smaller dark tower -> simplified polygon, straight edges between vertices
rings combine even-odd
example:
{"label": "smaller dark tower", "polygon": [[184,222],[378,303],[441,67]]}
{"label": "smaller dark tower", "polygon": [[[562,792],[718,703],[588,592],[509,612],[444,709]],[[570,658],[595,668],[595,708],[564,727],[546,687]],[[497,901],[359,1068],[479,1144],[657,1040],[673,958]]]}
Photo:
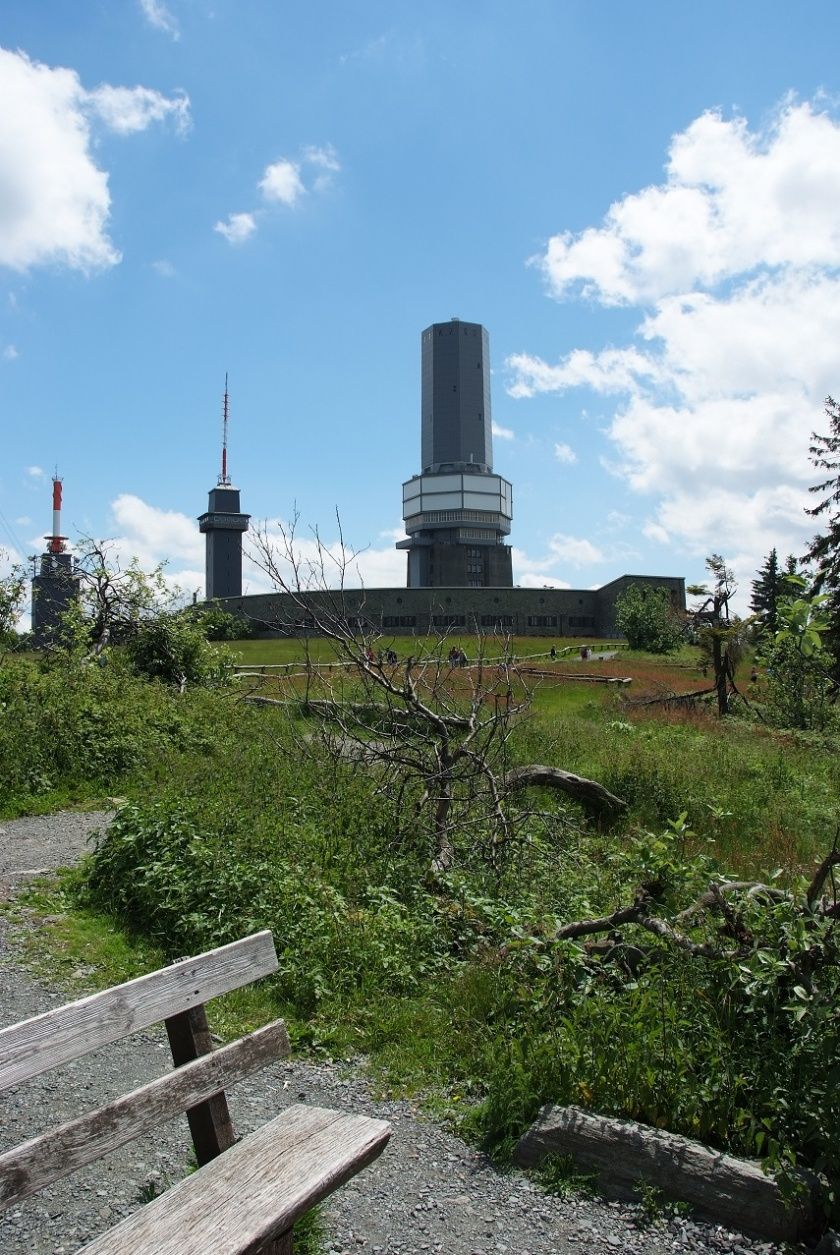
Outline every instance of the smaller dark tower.
{"label": "smaller dark tower", "polygon": [[240,490],[232,485],[227,466],[227,438],[229,414],[228,380],[226,374],[223,407],[223,433],[221,470],[217,480],[217,486],[209,491],[207,512],[198,517],[200,532],[206,535],[206,579],[205,596],[208,601],[228,597],[240,597],[242,593],[242,535],[248,528],[250,515],[240,512]]}
{"label": "smaller dark tower", "polygon": [[62,480],[56,474],[53,478],[53,534],[46,537],[47,547],[43,554],[32,559],[35,566],[32,583],[31,624],[34,645],[40,648],[49,643],[59,629],[62,616],[79,597],[80,578],[75,569],[75,559],[66,549],[67,538],[61,535]]}

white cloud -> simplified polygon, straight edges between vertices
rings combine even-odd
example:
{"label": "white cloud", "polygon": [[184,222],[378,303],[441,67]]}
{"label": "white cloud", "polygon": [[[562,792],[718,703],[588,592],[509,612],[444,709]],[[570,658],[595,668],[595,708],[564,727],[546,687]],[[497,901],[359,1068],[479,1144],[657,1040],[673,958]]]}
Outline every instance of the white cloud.
{"label": "white cloud", "polygon": [[837,387],[837,345],[840,341],[840,221],[834,208],[840,189],[840,124],[828,111],[787,99],[766,128],[751,131],[746,120],[706,112],[672,140],[663,182],[613,204],[600,226],[553,237],[541,261],[552,292],[558,298],[581,295],[605,305],[625,304],[637,310],[636,340],[623,346],[578,347],[553,364],[523,352],[510,359],[512,395],[520,397],[585,388],[616,401],[605,431],[614,452],[601,463],[656,502],[642,533],[659,544],[670,542],[693,556],[723,551],[747,581],[771,547],[800,554],[814,524],[803,515],[815,473],[808,460],[809,435],[823,425],[823,398]]}
{"label": "white cloud", "polygon": [[661,374],[657,363],[647,354],[634,350],[607,350],[594,354],[588,350],[576,349],[556,366],[549,365],[540,359],[524,353],[515,354],[508,358],[505,365],[516,374],[514,381],[508,388],[509,394],[516,398],[530,397],[541,392],[559,391],[574,387],[590,387],[601,393],[620,393],[637,388],[646,377],[655,381]]}
{"label": "white cloud", "polygon": [[520,587],[529,588],[545,588],[568,589],[573,586],[568,582],[548,575],[526,572],[521,577],[519,584]]}
{"label": "white cloud", "polygon": [[[355,554],[347,541],[343,550],[340,539],[322,534],[320,547],[314,534],[299,528],[294,537],[294,552],[296,556],[296,569],[286,557],[287,547],[284,537],[290,534],[289,523],[274,520],[260,525],[261,532],[266,536],[274,551],[274,560],[282,578],[289,587],[314,588],[324,587],[337,588],[341,582],[347,588],[389,588],[405,584],[406,556],[390,544],[384,548],[366,547]],[[260,572],[255,581],[260,588],[271,588],[264,573]],[[246,553],[253,556],[257,550],[253,541],[246,540]],[[401,529],[394,529],[393,535],[401,539],[404,535]]]}
{"label": "white cloud", "polygon": [[505,427],[493,421],[491,425],[492,436],[505,440],[515,440],[515,434],[513,430]]}
{"label": "white cloud", "polygon": [[604,556],[601,550],[585,538],[576,537],[556,532],[549,541],[549,547],[556,558],[575,566],[581,566],[604,561]]}
{"label": "white cloud", "polygon": [[220,221],[215,224],[213,229],[224,236],[230,243],[235,245],[243,243],[247,239],[255,232],[257,224],[253,213],[233,213],[228,216],[227,222]]}
{"label": "white cloud", "polygon": [[25,471],[28,476],[35,479],[41,479],[44,475],[44,469],[36,465],[26,466]]}
{"label": "white cloud", "polygon": [[642,534],[648,539],[656,543],[663,544],[670,544],[670,537],[667,531],[662,525],[650,520],[643,525]]}
{"label": "white cloud", "polygon": [[14,519],[16,526],[30,526],[32,522],[31,518],[28,516],[21,516]]}
{"label": "white cloud", "polygon": [[664,181],[612,204],[601,226],[587,229],[576,236],[569,232],[552,237],[541,263],[553,292],[560,297],[575,289],[606,304],[646,302],[701,286],[707,287],[760,266],[793,266],[797,268],[840,264],[840,222],[834,210],[840,190],[840,130],[827,112],[817,112],[811,104],[786,100],[766,128],[751,133],[744,117],[725,120],[719,111],[708,111],[672,139]]}
{"label": "white cloud", "polygon": [[155,90],[140,86],[131,88],[110,86],[106,84],[87,94],[88,103],[110,129],[119,134],[126,135],[146,130],[151,123],[171,119],[179,133],[184,134],[190,128],[190,102],[185,93],[181,92],[172,97],[166,97]]}
{"label": "white cloud", "polygon": [[111,202],[107,175],[93,160],[92,120],[97,118],[123,135],[172,115],[178,127],[185,126],[189,105],[184,94],[169,99],[145,87],[127,89],[103,85],[92,92],[85,89],[74,69],[53,68],[30,60],[25,53],[0,49],[0,264],[21,271],[51,262],[90,272],[119,263],[120,255],[106,234]]}
{"label": "white cloud", "polygon": [[205,543],[194,519],[178,512],[159,509],[133,494],[119,494],[111,504],[115,533],[112,542],[112,552],[124,567],[135,557],[142,569],[149,572],[165,561],[164,577],[169,587],[189,593],[203,589]]}
{"label": "white cloud", "polygon": [[2,351],[2,358],[7,361],[11,361],[16,360],[19,356],[19,352],[15,345],[11,344],[5,345]]}
{"label": "white cloud", "polygon": [[577,456],[573,449],[567,444],[563,443],[554,443],[554,455],[556,460],[564,464],[575,464],[578,460]]}
{"label": "white cloud", "polygon": [[285,158],[267,166],[258,186],[267,202],[280,203],[292,207],[307,192],[300,178],[300,165]]}
{"label": "white cloud", "polygon": [[161,0],[140,0],[140,8],[150,25],[159,30],[170,35],[175,42],[181,37],[177,21]]}
{"label": "white cloud", "polygon": [[151,262],[151,267],[160,277],[168,279],[176,276],[176,268],[171,262],[166,259],[159,259]]}
{"label": "white cloud", "polygon": [[322,146],[307,145],[303,150],[303,161],[331,172],[338,172],[341,168],[335,149],[330,143]]}

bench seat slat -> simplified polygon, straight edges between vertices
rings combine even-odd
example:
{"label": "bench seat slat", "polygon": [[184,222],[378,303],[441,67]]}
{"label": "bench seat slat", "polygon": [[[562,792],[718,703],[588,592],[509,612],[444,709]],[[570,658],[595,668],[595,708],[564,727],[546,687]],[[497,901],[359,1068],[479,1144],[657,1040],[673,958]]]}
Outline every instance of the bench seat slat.
{"label": "bench seat slat", "polygon": [[93,1050],[255,980],[276,970],[278,965],[271,932],[264,931],[193,958],[182,960],[168,967],[40,1015],[0,1031],[0,1090],[66,1063]]}
{"label": "bench seat slat", "polygon": [[289,1055],[289,1044],[284,1022],[279,1020],[141,1087],[129,1094],[91,1113],[53,1129],[0,1156],[0,1210],[37,1192],[51,1183],[129,1142],[280,1058]]}
{"label": "bench seat slat", "polygon": [[296,1219],[379,1155],[390,1137],[390,1126],[384,1121],[313,1107],[295,1105],[205,1166],[83,1248],[79,1255],[205,1255],[256,1255],[261,1247],[290,1230]]}

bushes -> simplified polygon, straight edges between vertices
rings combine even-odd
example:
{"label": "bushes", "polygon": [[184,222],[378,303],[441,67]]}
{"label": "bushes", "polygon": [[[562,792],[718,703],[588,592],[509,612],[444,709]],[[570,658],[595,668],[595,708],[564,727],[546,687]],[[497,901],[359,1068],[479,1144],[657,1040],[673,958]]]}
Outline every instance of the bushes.
{"label": "bushes", "polygon": [[130,773],[152,772],[164,756],[174,751],[206,749],[208,740],[205,728],[211,719],[203,704],[207,694],[189,694],[186,699],[135,677],[119,653],[112,651],[107,666],[48,665],[44,668],[25,658],[8,659],[0,669],[0,814],[15,814],[42,807],[51,796],[54,804],[111,788]]}
{"label": "bushes", "polygon": [[[690,852],[699,843],[681,820],[664,833],[589,834],[561,815],[532,824],[523,844],[510,850],[504,875],[494,880],[477,857],[429,888],[423,882],[427,856],[420,841],[393,848],[388,820],[370,780],[303,754],[278,720],[272,759],[243,745],[217,775],[214,794],[199,789],[186,803],[173,787],[157,805],[125,807],[87,869],[87,900],[150,935],[171,955],[208,948],[260,927],[272,928],[281,960],[274,993],[300,1034],[338,1049],[376,1049],[403,1079],[481,1098],[470,1119],[490,1146],[509,1146],[543,1102],[573,1102],[679,1131],[739,1153],[765,1156],[775,1166],[806,1163],[830,1182],[840,1174],[835,1132],[840,1116],[838,1073],[840,969],[832,922],[794,908],[788,897],[745,899],[737,912],[743,943],[736,959],[693,955],[632,925],[623,928],[624,944],[608,955],[579,941],[556,941],[557,928],[570,920],[612,912],[646,884],[656,913],[672,919],[724,872],[712,858]],[[716,916],[680,927],[719,951],[739,950]]]}

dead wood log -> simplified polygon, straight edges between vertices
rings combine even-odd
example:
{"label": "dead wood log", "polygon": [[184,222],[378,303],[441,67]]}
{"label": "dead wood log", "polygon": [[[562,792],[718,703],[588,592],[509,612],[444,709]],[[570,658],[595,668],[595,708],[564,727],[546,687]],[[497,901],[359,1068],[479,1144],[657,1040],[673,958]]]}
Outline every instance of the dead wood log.
{"label": "dead wood log", "polygon": [[505,774],[503,783],[506,790],[512,792],[531,786],[549,787],[564,793],[571,797],[591,813],[598,815],[616,815],[627,808],[627,803],[612,793],[599,782],[553,767],[537,764],[531,764],[511,769]]}
{"label": "dead wood log", "polygon": [[708,696],[717,692],[716,686],[679,694],[672,693],[649,698],[627,699],[627,705],[645,707],[660,704],[670,705],[668,704],[690,703],[695,699]]}
{"label": "dead wood log", "polygon": [[709,1149],[698,1142],[631,1121],[595,1115],[574,1107],[546,1107],[520,1140],[513,1155],[519,1166],[536,1167],[547,1155],[571,1156],[584,1170],[596,1173],[598,1189],[609,1198],[638,1201],[641,1181],[657,1187],[665,1198],[688,1202],[700,1216],[772,1242],[797,1241],[814,1232],[815,1219],[814,1204],[809,1192],[792,1208],[783,1201],[777,1183],[763,1172],[759,1164]]}

